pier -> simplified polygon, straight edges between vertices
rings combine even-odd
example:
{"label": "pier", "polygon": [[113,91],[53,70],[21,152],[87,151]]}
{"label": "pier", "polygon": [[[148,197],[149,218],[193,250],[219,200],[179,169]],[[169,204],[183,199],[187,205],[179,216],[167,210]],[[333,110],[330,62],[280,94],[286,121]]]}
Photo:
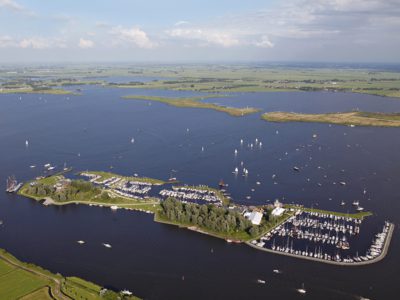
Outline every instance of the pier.
{"label": "pier", "polygon": [[376,263],[384,259],[388,252],[395,226],[393,223],[389,223],[388,227],[388,231],[385,237],[384,242],[383,249],[379,255],[371,259],[364,261],[359,261],[349,262],[330,260],[322,259],[317,257],[313,257],[296,254],[280,251],[270,249],[258,246],[250,242],[246,242],[247,245],[256,249],[259,250],[275,254],[283,255],[295,258],[303,259],[322,263],[340,266],[360,266],[372,264]]}

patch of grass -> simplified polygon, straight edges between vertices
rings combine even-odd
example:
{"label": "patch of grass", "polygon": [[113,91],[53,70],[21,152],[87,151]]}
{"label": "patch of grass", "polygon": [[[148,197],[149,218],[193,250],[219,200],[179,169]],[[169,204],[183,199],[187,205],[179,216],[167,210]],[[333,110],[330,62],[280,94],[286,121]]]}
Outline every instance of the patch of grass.
{"label": "patch of grass", "polygon": [[19,299],[22,300],[54,300],[54,299],[50,294],[50,289],[48,286],[41,288]]}
{"label": "patch of grass", "polygon": [[62,288],[64,293],[71,297],[73,299],[80,299],[93,300],[102,299],[99,295],[101,288],[100,286],[76,277],[67,277],[63,283]]}
{"label": "patch of grass", "polygon": [[332,113],[320,114],[307,114],[284,112],[270,112],[262,114],[262,119],[272,122],[306,122],[327,123],[341,125],[371,126],[384,127],[400,127],[400,113],[379,113],[357,112]]}
{"label": "patch of grass", "polygon": [[201,100],[205,98],[210,98],[215,96],[200,97],[184,98],[174,98],[151,96],[144,96],[132,95],[130,96],[124,96],[123,99],[143,100],[154,101],[168,104],[176,107],[199,108],[206,109],[210,109],[218,111],[227,113],[232,116],[242,116],[258,112],[261,110],[250,107],[239,108],[223,106],[212,103],[201,102]]}
{"label": "patch of grass", "polygon": [[[16,299],[31,293],[38,289],[48,285],[49,281],[23,270],[19,269],[14,269],[14,270],[0,277],[0,299]],[[5,263],[4,261],[0,260],[0,264]]]}

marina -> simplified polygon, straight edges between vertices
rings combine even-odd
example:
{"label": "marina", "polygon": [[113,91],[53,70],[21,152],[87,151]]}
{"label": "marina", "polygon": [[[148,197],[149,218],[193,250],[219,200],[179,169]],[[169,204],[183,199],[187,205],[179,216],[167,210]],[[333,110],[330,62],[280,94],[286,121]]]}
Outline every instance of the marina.
{"label": "marina", "polygon": [[376,233],[369,248],[365,249],[351,249],[351,243],[360,233],[360,228],[362,224],[362,220],[321,213],[306,212],[297,210],[292,217],[288,218],[285,222],[279,225],[269,232],[258,239],[246,243],[250,246],[263,251],[326,263],[344,266],[355,266],[375,263],[384,258],[388,250],[394,229],[394,224],[387,221],[383,224],[382,232]]}

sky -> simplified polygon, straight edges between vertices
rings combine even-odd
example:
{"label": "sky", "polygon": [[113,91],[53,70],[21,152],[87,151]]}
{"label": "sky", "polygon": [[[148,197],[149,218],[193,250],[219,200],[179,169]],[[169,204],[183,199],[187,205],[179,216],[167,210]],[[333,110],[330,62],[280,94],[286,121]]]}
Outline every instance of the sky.
{"label": "sky", "polygon": [[230,62],[306,61],[315,62],[400,62],[400,0],[240,0],[98,0],[94,1],[60,0],[0,0],[0,63],[53,62]]}

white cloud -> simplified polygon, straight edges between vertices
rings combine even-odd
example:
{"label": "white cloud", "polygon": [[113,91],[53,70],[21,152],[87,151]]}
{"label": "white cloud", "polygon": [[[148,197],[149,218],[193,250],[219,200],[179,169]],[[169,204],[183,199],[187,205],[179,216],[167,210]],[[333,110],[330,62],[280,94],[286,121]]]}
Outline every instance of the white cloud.
{"label": "white cloud", "polygon": [[88,49],[94,47],[94,42],[88,39],[80,38],[78,45],[80,48],[84,49]]}
{"label": "white cloud", "polygon": [[274,45],[269,39],[267,36],[262,36],[260,40],[254,43],[255,46],[265,48],[270,48],[274,47]]}
{"label": "white cloud", "polygon": [[207,29],[195,28],[178,28],[170,30],[166,32],[169,36],[183,39],[196,40],[200,42],[204,45],[215,45],[225,47],[231,47],[240,45],[240,41],[229,32],[222,31],[218,30]]}
{"label": "white cloud", "polygon": [[0,7],[2,7],[15,11],[23,11],[25,8],[23,6],[12,0],[0,0]]}
{"label": "white cloud", "polygon": [[0,36],[0,48],[6,48],[15,46],[16,44],[15,40],[9,36],[5,35],[6,36]]}
{"label": "white cloud", "polygon": [[18,42],[16,42],[14,46],[17,47],[25,49],[29,48],[43,50],[41,49],[56,48],[66,48],[67,46],[65,40],[61,38],[52,38],[34,37],[30,37],[28,38],[24,38]]}
{"label": "white cloud", "polygon": [[187,21],[181,20],[183,21],[179,21],[174,24],[174,26],[180,26],[185,25],[190,23]]}
{"label": "white cloud", "polygon": [[50,41],[44,38],[38,37],[30,37],[32,38],[27,38],[23,39],[18,43],[19,47],[24,48],[43,49],[50,48],[51,46],[51,45]]}
{"label": "white cloud", "polygon": [[138,27],[126,28],[121,27],[123,26],[113,27],[110,33],[115,37],[114,44],[121,44],[125,43],[132,44],[140,48],[146,48],[148,49],[157,47],[158,45],[157,43],[149,39],[146,33]]}
{"label": "white cloud", "polygon": [[14,12],[27,14],[29,15],[33,15],[34,13],[26,8],[22,5],[13,0],[0,0],[0,9],[2,8],[10,10]]}

